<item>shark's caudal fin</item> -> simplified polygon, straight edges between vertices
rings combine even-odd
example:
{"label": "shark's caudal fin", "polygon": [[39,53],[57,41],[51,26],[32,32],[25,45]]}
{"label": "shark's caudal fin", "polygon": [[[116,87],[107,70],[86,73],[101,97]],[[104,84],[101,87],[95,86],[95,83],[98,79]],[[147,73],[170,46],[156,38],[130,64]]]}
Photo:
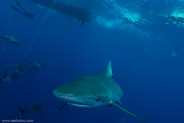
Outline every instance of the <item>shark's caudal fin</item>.
{"label": "shark's caudal fin", "polygon": [[20,106],[19,109],[22,115],[22,119],[24,116],[25,112]]}
{"label": "shark's caudal fin", "polygon": [[128,111],[122,107],[115,103],[112,103],[110,104],[116,107],[127,114],[143,122],[144,123],[146,122],[140,118],[132,113]]}
{"label": "shark's caudal fin", "polygon": [[112,72],[111,61],[109,61],[105,71],[105,75],[111,78],[113,78]]}

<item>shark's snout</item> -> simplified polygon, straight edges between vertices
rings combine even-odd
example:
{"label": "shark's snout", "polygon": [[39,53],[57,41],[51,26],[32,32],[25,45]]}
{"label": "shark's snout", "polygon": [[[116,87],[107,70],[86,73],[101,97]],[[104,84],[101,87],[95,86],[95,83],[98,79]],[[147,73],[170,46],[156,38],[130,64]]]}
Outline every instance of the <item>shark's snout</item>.
{"label": "shark's snout", "polygon": [[55,96],[60,99],[69,103],[70,104],[77,104],[86,105],[85,101],[81,98],[79,97],[77,97],[73,95],[68,93],[69,94],[65,93],[62,93],[56,89],[53,91],[54,96]]}
{"label": "shark's snout", "polygon": [[60,99],[66,101],[72,101],[76,98],[70,94],[62,93],[56,89],[54,90],[53,91],[54,96],[55,96]]}

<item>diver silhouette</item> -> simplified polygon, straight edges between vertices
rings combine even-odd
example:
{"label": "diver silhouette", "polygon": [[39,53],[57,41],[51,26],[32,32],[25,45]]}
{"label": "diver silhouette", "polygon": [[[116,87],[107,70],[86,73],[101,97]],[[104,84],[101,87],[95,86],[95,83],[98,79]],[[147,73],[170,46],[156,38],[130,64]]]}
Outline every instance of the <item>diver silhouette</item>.
{"label": "diver silhouette", "polygon": [[30,19],[33,19],[35,15],[34,13],[30,13],[26,11],[26,10],[21,4],[18,0],[15,0],[15,2],[17,6],[17,7],[13,5],[11,5],[11,8],[22,15]]}

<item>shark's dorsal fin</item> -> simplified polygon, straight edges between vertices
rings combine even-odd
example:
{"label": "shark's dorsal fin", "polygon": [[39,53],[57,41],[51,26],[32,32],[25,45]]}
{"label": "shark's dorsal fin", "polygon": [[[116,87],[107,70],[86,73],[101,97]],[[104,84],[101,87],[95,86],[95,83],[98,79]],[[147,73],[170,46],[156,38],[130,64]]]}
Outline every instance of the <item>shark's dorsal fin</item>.
{"label": "shark's dorsal fin", "polygon": [[128,111],[119,105],[113,102],[110,104],[116,107],[127,114],[143,122],[144,123],[146,122],[134,114]]}
{"label": "shark's dorsal fin", "polygon": [[105,75],[111,78],[113,78],[112,72],[111,61],[109,61],[105,71]]}

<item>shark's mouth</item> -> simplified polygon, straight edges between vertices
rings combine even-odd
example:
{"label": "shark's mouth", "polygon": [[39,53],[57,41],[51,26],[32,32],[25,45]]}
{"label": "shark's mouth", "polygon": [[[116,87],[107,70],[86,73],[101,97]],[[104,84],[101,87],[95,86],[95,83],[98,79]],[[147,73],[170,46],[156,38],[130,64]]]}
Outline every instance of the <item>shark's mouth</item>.
{"label": "shark's mouth", "polygon": [[58,94],[54,96],[56,96],[56,97],[69,103],[76,104],[77,104],[81,105],[79,104],[83,105],[84,104],[85,106],[86,102],[86,99],[79,97],[78,97],[71,95],[67,94],[69,95],[62,95]]}
{"label": "shark's mouth", "polygon": [[80,97],[76,97],[72,95],[60,95],[58,94],[54,96],[56,96],[56,97],[64,101],[70,105],[83,108],[90,108],[99,107],[99,106],[103,104],[101,102],[97,102],[99,101],[95,99],[97,98],[88,98]]}
{"label": "shark's mouth", "polygon": [[73,103],[68,102],[67,104],[78,107],[85,108],[93,108],[94,106],[87,104],[85,104]]}

